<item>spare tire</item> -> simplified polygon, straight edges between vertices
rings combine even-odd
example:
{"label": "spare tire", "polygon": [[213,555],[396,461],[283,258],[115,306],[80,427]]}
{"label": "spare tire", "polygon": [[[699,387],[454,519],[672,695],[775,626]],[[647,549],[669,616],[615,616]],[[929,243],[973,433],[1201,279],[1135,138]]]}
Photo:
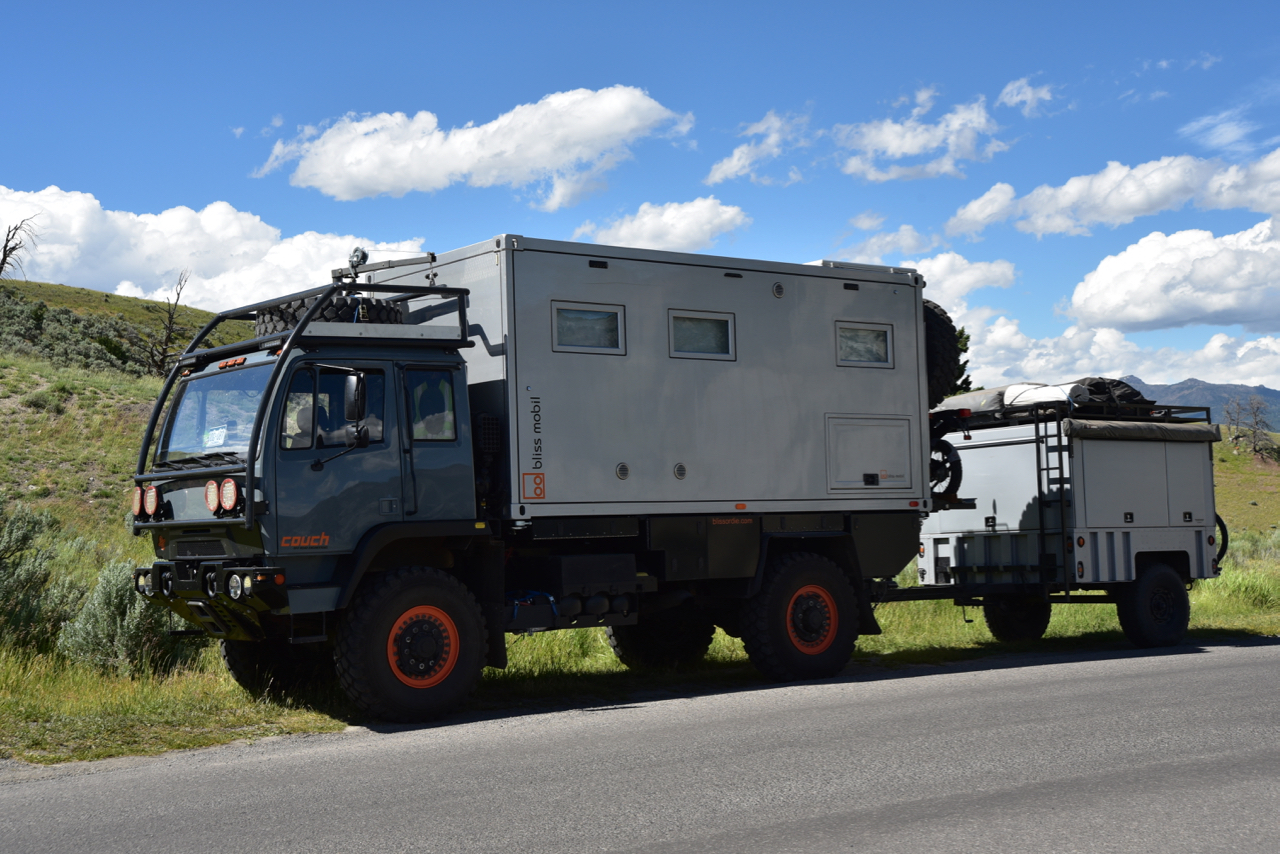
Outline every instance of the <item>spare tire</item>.
{"label": "spare tire", "polygon": [[960,353],[957,329],[947,313],[941,306],[929,300],[924,300],[924,325],[926,349],[926,363],[928,387],[928,405],[931,410],[951,394],[960,377]]}
{"label": "spare tire", "polygon": [[[336,297],[313,318],[313,322],[353,322],[383,324],[401,324],[403,320],[400,305],[386,300],[351,296]],[[255,334],[259,337],[286,332],[294,327],[317,298],[293,300],[277,307],[259,310],[255,319]]]}

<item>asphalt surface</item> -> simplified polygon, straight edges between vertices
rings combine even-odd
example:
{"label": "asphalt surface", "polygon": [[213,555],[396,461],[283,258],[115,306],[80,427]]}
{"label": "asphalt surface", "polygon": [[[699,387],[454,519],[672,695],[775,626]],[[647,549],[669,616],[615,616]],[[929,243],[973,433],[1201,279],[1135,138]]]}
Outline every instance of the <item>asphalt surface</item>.
{"label": "asphalt surface", "polygon": [[856,667],[827,682],[534,713],[506,713],[434,726],[275,739],[167,755],[42,768],[0,762],[0,851],[6,852],[543,852],[607,851],[684,852],[1162,852],[1280,852],[1280,715],[1276,707],[1280,643],[1187,645],[1170,651],[1004,656],[974,664],[872,672]]}

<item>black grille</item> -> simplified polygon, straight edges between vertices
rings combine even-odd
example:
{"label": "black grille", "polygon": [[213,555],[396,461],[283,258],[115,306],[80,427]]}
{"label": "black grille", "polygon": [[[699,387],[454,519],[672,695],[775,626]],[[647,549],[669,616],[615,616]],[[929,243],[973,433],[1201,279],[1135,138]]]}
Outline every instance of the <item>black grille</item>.
{"label": "black grille", "polygon": [[221,541],[180,541],[175,544],[175,556],[180,557],[201,557],[224,556],[224,549]]}

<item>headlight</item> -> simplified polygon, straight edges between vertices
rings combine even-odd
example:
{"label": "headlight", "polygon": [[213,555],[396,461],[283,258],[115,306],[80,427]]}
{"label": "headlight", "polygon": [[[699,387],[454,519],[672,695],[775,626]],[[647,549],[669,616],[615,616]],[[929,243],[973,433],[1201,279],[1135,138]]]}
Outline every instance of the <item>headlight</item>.
{"label": "headlight", "polygon": [[228,593],[233,600],[238,600],[242,592],[241,577],[232,573],[227,576],[227,589]]}
{"label": "headlight", "polygon": [[237,482],[231,478],[225,478],[221,485],[220,492],[220,505],[224,511],[231,512],[236,506],[239,499],[239,488]]}
{"label": "headlight", "polygon": [[243,578],[243,582],[242,587],[244,596],[247,598],[253,595],[253,583],[252,576],[246,574]]}
{"label": "headlight", "polygon": [[152,573],[148,573],[143,576],[143,591],[145,595],[149,597],[153,595],[154,592],[153,577]]}
{"label": "headlight", "polygon": [[159,506],[159,496],[157,487],[153,486],[149,486],[145,489],[143,504],[146,514],[150,516],[154,516]]}
{"label": "headlight", "polygon": [[212,514],[217,512],[219,505],[219,486],[216,480],[210,480],[205,484],[204,497],[207,508]]}
{"label": "headlight", "polygon": [[141,516],[143,500],[143,489],[139,486],[135,486],[132,491],[131,500],[131,512],[134,517]]}

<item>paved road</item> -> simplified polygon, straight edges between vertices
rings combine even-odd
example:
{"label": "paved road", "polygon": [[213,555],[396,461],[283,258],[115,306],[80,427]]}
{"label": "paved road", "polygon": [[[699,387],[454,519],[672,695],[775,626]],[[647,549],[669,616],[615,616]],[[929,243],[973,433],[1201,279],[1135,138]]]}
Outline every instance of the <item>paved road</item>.
{"label": "paved road", "polygon": [[1103,852],[1280,851],[1280,714],[1276,710],[1280,644],[1185,646],[1171,652],[1009,656],[968,665],[869,674],[852,669],[843,678],[822,683],[465,721],[429,728],[271,739],[252,744],[47,769],[0,765],[0,852],[329,852],[610,851],[681,852]]}

